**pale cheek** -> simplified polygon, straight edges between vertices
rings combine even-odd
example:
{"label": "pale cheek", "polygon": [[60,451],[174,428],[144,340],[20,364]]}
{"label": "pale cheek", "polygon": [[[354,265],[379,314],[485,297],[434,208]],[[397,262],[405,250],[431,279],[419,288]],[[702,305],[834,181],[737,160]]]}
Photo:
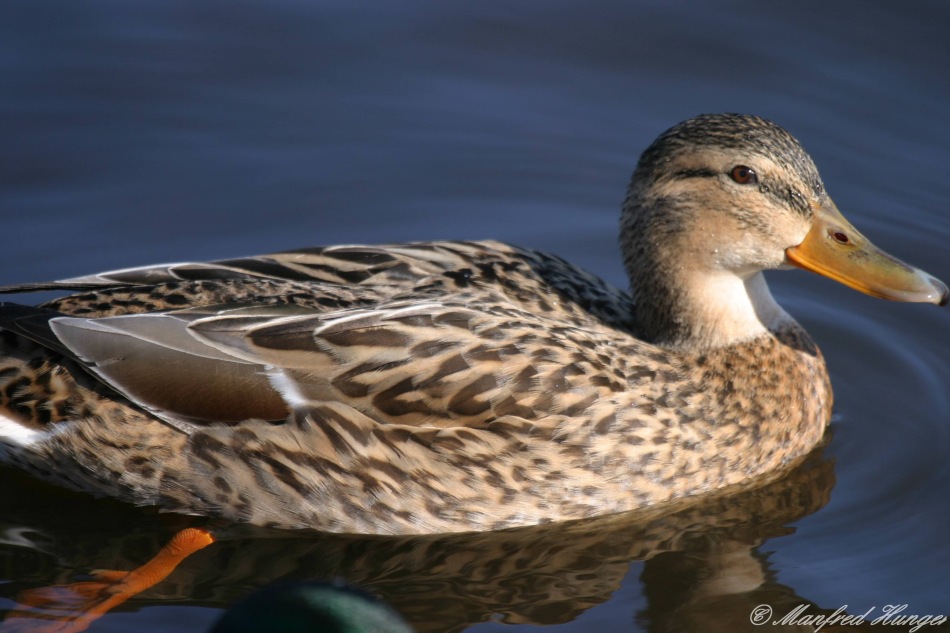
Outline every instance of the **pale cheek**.
{"label": "pale cheek", "polygon": [[717,254],[717,269],[731,271],[744,278],[760,270],[775,268],[782,266],[785,260],[784,250],[773,241],[761,236],[746,236],[741,240],[733,243],[730,247],[723,249]]}

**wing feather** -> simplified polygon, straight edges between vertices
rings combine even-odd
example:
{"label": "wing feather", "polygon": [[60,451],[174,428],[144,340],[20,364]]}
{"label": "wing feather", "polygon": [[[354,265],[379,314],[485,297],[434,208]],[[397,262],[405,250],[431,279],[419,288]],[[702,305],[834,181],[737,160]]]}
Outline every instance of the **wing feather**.
{"label": "wing feather", "polygon": [[90,372],[140,406],[171,422],[236,422],[253,418],[276,421],[285,419],[289,411],[279,394],[270,384],[264,367],[229,354],[192,336],[188,328],[192,320],[189,315],[148,313],[143,314],[93,319],[62,317],[51,319],[50,326],[57,339],[82,361]]}

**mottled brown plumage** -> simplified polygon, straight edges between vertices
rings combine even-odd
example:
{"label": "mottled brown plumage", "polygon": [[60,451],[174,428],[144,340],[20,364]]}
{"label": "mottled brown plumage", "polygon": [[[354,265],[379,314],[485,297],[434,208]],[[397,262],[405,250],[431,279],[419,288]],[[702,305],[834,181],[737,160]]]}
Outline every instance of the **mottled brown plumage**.
{"label": "mottled brown plumage", "polygon": [[760,270],[794,264],[821,272],[874,295],[945,303],[947,288],[915,269],[893,272],[875,260],[863,269],[835,272],[836,245],[822,243],[829,221],[869,254],[873,248],[839,216],[806,152],[784,130],[755,116],[717,115],[694,118],[667,131],[643,154],[623,210],[621,241],[634,292],[626,294],[556,257],[495,242],[447,242],[316,248],[246,259],[140,268],[6,290],[61,288],[77,292],[36,308],[4,304],[0,318],[0,459],[57,484],[138,504],[265,525],[355,533],[430,533],[496,529],[621,512],[744,483],[803,458],[820,439],[830,416],[831,391],[822,356],[804,330],[772,301]]}

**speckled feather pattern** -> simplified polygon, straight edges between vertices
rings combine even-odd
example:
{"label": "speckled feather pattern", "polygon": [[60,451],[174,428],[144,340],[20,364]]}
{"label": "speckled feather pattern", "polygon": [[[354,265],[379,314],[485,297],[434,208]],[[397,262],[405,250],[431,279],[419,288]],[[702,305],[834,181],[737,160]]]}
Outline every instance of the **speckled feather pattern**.
{"label": "speckled feather pattern", "polygon": [[[698,331],[675,320],[692,312],[678,293],[663,297],[640,293],[636,299],[557,257],[496,242],[433,242],[395,245],[312,248],[253,258],[141,268],[5,290],[61,289],[74,291],[39,308],[0,307],[0,413],[24,429],[16,442],[0,433],[0,460],[59,485],[170,511],[211,516],[268,526],[352,533],[431,533],[490,530],[622,512],[740,484],[802,459],[819,441],[830,417],[832,396],[823,358],[809,337],[791,318],[724,346],[689,341]],[[773,125],[754,118],[753,127],[777,145],[755,151],[791,156],[789,182],[813,189],[812,164]],[[636,288],[638,259],[649,253],[630,235],[639,204],[669,205],[660,188],[628,194],[622,247]],[[637,172],[651,184],[661,183],[650,163],[672,160],[698,142],[674,136],[666,148],[648,150]],[[676,346],[655,341],[656,311],[646,320],[638,303],[654,297],[676,324]],[[641,261],[644,275],[659,275],[662,262]],[[685,170],[675,184],[692,187],[697,174]],[[665,286],[647,279],[644,286],[661,295]],[[794,222],[808,220],[792,207]]]}
{"label": "speckled feather pattern", "polygon": [[[67,313],[102,316],[179,307],[176,293],[185,292],[190,303],[231,304],[253,298],[257,305],[292,303],[314,309],[310,322],[257,326],[247,338],[264,360],[290,338],[308,357],[298,372],[326,371],[313,387],[313,399],[280,424],[255,421],[210,425],[187,434],[130,405],[48,350],[7,333],[7,355],[0,370],[2,405],[39,420],[38,408],[49,411],[49,424],[63,427],[50,441],[6,458],[54,483],[166,509],[281,527],[309,527],[333,531],[404,533],[494,529],[622,511],[739,483],[804,455],[820,438],[831,400],[822,358],[802,330],[791,330],[726,349],[693,355],[675,355],[635,340],[627,329],[628,297],[558,259],[493,243],[437,243],[365,250],[378,272],[348,271],[368,286],[364,293],[326,275],[320,282],[335,290],[314,297],[301,281],[258,279],[233,270],[231,279],[120,286],[55,300],[49,306]],[[372,310],[366,327],[324,331],[319,341],[310,334],[328,311],[370,303],[395,305],[389,313]],[[271,276],[279,265],[333,268],[334,253],[312,250],[270,256]]]}

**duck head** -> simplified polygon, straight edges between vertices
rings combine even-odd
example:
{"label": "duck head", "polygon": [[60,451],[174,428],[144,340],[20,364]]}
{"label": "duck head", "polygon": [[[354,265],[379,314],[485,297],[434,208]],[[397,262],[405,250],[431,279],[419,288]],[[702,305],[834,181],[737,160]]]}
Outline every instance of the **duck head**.
{"label": "duck head", "polygon": [[775,123],[749,115],[724,114],[695,116],[663,133],[643,154],[634,173],[621,218],[621,243],[636,305],[636,319],[644,339],[666,347],[707,348],[731,344],[781,327],[792,320],[773,300],[760,272],[794,266],[813,271],[873,296],[900,301],[947,304],[948,289],[942,282],[878,249],[845,220],[826,191],[815,164],[796,139]]}

